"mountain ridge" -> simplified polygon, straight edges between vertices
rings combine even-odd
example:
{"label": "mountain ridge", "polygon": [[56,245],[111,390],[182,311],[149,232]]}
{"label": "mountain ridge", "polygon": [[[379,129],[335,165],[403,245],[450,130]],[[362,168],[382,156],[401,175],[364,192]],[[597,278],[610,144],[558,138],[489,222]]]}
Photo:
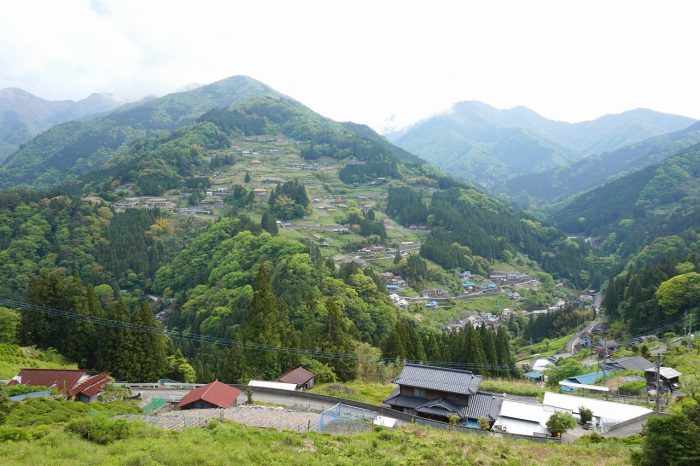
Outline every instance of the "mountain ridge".
{"label": "mountain ridge", "polygon": [[54,127],[28,142],[19,150],[8,157],[0,167],[0,187],[4,188],[32,183],[47,186],[65,181],[64,177],[83,174],[100,167],[122,146],[146,136],[161,134],[193,122],[201,115],[215,107],[226,107],[234,103],[259,95],[283,96],[266,85],[247,76],[233,76],[189,91],[169,94],[162,97],[124,105],[106,114],[82,120],[74,120]]}
{"label": "mountain ridge", "polygon": [[492,189],[506,180],[516,177],[554,169],[574,163],[595,154],[613,151],[648,138],[683,129],[693,124],[695,120],[682,116],[668,114],[640,108],[617,114],[609,114],[593,120],[574,123],[551,120],[524,106],[500,110],[478,101],[462,101],[454,104],[449,112],[435,115],[412,126],[386,135],[390,141],[463,179],[473,181]]}
{"label": "mountain ridge", "polygon": [[111,110],[122,104],[110,94],[93,93],[81,100],[50,100],[44,99],[18,87],[0,88],[0,163],[11,154],[18,150],[20,146],[42,132],[58,124]]}

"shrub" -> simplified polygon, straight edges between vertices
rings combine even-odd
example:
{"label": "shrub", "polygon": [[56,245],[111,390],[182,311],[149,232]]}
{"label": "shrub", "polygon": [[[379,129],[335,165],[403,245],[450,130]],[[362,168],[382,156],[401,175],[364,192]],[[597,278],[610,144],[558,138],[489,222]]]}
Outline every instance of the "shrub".
{"label": "shrub", "polygon": [[454,413],[450,413],[448,416],[448,420],[450,425],[456,425],[459,420],[459,416],[458,415]]}
{"label": "shrub", "polygon": [[82,438],[92,442],[104,445],[120,440],[128,438],[132,432],[132,424],[125,419],[118,419],[114,420],[99,416],[93,417],[85,417],[72,420],[66,425],[66,430],[80,435]]}
{"label": "shrub", "polygon": [[579,413],[580,419],[582,424],[585,424],[591,421],[592,421],[593,415],[593,411],[583,406],[582,406],[580,407],[579,408]]}
{"label": "shrub", "polygon": [[646,382],[642,380],[642,381],[629,382],[621,384],[619,387],[620,394],[626,394],[633,395],[638,394],[646,388]]}
{"label": "shrub", "polygon": [[31,436],[28,430],[23,428],[14,427],[6,426],[0,426],[0,442],[13,441],[21,441],[30,440]]}
{"label": "shrub", "polygon": [[487,431],[491,429],[491,424],[490,420],[486,417],[482,417],[484,416],[478,418],[478,423],[481,429]]}
{"label": "shrub", "polygon": [[551,415],[550,419],[546,423],[547,428],[553,436],[559,436],[568,430],[576,426],[576,420],[570,413],[566,412],[560,412],[558,411]]}
{"label": "shrub", "polygon": [[8,396],[13,396],[36,392],[44,391],[49,388],[45,386],[31,386],[18,384],[18,385],[7,386],[7,392]]}

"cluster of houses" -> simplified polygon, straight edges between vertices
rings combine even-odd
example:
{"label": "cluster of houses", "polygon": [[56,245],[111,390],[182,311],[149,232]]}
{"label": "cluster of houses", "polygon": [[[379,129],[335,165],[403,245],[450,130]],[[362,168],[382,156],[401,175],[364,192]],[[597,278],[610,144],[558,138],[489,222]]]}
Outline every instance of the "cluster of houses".
{"label": "cluster of houses", "polygon": [[387,271],[380,274],[380,277],[385,284],[387,290],[392,291],[398,290],[400,288],[407,286],[407,282],[400,276],[388,271]]}
{"label": "cluster of houses", "polygon": [[[247,396],[240,389],[216,380],[214,382],[195,388],[188,393],[177,403],[176,408],[181,410],[194,409],[206,409],[217,408],[226,409],[237,405],[246,400]],[[274,381],[252,380],[247,385],[252,388],[263,389],[267,388],[288,391],[307,390],[313,388],[315,381],[315,375],[303,367],[298,367],[287,372]]]}
{"label": "cluster of houses", "polygon": [[[658,387],[657,383],[657,366],[640,355],[617,358],[609,358],[601,361],[598,370],[569,377],[559,382],[561,392],[571,392],[578,390],[609,393],[610,389],[605,386],[595,384],[599,381],[614,376],[615,372],[622,371],[637,371],[645,376],[624,375],[626,382],[646,381],[646,391],[652,395],[659,393],[672,393],[680,388],[680,372],[670,367],[661,367],[658,371]],[[532,382],[544,380],[544,373],[547,368],[554,365],[559,359],[570,357],[569,352],[545,358],[537,359],[534,363],[531,371],[525,375]]]}
{"label": "cluster of houses", "polygon": [[525,401],[518,397],[510,397],[506,394],[491,393],[480,390],[481,376],[463,370],[410,364],[406,364],[401,373],[394,381],[398,386],[383,403],[393,409],[428,419],[446,422],[456,419],[458,425],[482,429],[484,421],[488,421],[489,427],[492,431],[538,437],[550,436],[546,424],[553,412],[562,411],[578,417],[581,406],[590,409],[593,413],[592,428],[600,432],[606,432],[618,424],[631,422],[649,415],[652,411],[644,407],[550,392],[546,392],[543,402]]}
{"label": "cluster of houses", "polygon": [[529,276],[529,275],[518,272],[494,272],[489,275],[489,279],[494,282],[501,286],[507,286],[530,285],[537,284],[537,280]]}
{"label": "cluster of houses", "polygon": [[124,201],[114,202],[112,205],[116,212],[122,212],[128,208],[150,208],[148,209],[159,208],[165,210],[173,211],[175,208],[175,203],[166,198],[156,197],[130,197],[123,200]]}
{"label": "cluster of houses", "polygon": [[491,313],[482,313],[471,311],[468,315],[458,320],[449,323],[443,330],[446,333],[457,331],[469,325],[476,329],[485,326],[487,329],[495,331],[501,323],[507,321],[510,314],[504,311],[499,317]]}
{"label": "cluster of houses", "polygon": [[[406,363],[399,375],[393,381],[398,387],[382,402],[386,406],[409,415],[434,421],[447,422],[464,427],[535,437],[550,436],[546,424],[552,414],[559,411],[579,416],[581,407],[589,408],[594,416],[589,428],[600,432],[606,432],[618,425],[644,420],[653,412],[645,407],[571,395],[566,393],[546,392],[542,402],[480,390],[482,376],[464,370]],[[67,398],[85,402],[95,401],[110,380],[107,372],[95,373],[79,370],[24,369],[9,383],[50,387],[64,394]],[[195,387],[177,402],[175,409],[226,409],[247,401],[247,395],[241,388],[216,381]],[[301,366],[287,372],[274,381],[250,380],[248,388],[276,393],[308,390],[314,386],[315,378],[313,373]],[[644,367],[651,363],[633,358],[606,361],[606,366],[619,369]],[[664,386],[671,390],[677,388],[679,373],[663,367],[659,375]],[[645,369],[656,380],[656,368],[652,366]]]}

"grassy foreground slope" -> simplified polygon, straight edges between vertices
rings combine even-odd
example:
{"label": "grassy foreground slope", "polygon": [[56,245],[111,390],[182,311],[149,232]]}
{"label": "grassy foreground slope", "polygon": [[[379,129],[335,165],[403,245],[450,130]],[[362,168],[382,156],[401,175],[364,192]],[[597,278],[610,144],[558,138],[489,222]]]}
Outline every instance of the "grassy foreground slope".
{"label": "grassy foreground slope", "polygon": [[210,465],[248,464],[271,465],[276,464],[297,465],[382,465],[481,464],[510,465],[609,465],[628,464],[629,451],[619,442],[560,445],[508,440],[476,435],[468,435],[415,427],[396,430],[381,430],[365,434],[339,436],[314,433],[300,434],[288,432],[274,432],[231,424],[213,423],[206,429],[194,428],[179,432],[167,432],[141,425],[128,438],[105,445],[95,444],[67,431],[55,430],[37,440],[0,442],[0,463],[7,465],[60,465],[64,464],[139,465],[187,465],[191,464]]}

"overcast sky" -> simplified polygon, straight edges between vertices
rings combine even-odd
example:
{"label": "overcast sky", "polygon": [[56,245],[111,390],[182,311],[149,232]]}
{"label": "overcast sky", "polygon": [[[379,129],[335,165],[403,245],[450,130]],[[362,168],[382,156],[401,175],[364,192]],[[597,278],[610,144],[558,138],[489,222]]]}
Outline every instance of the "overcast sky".
{"label": "overcast sky", "polygon": [[207,83],[240,73],[254,77],[331,118],[367,123],[381,130],[394,115],[397,126],[441,111],[460,100],[479,100],[502,109],[523,104],[550,118],[576,122],[641,106],[700,119],[700,63],[697,58],[700,41],[700,1],[587,0],[451,1],[323,0],[249,1],[51,0],[0,0],[0,87],[19,87],[48,99],[79,99],[95,92],[112,92],[126,100],[170,92],[192,83]]}

